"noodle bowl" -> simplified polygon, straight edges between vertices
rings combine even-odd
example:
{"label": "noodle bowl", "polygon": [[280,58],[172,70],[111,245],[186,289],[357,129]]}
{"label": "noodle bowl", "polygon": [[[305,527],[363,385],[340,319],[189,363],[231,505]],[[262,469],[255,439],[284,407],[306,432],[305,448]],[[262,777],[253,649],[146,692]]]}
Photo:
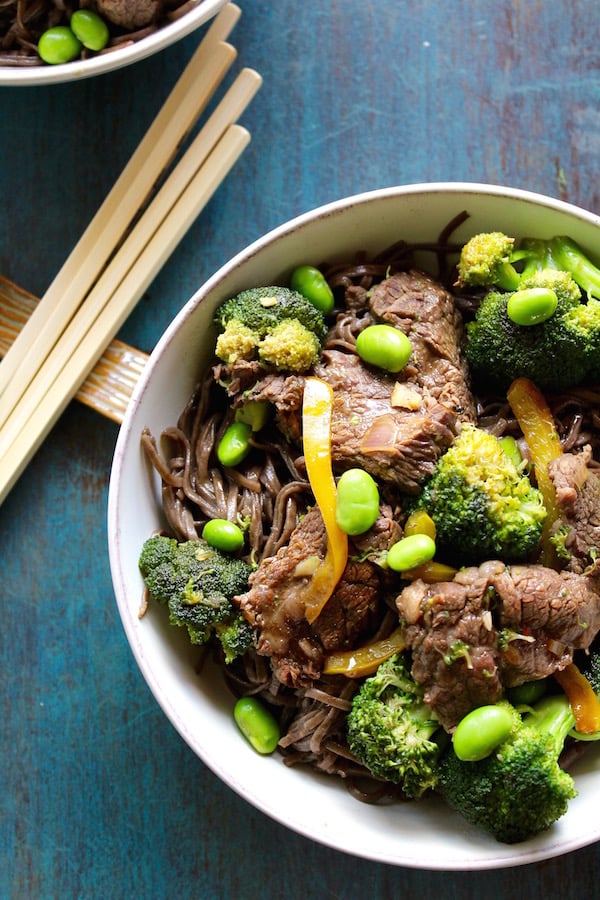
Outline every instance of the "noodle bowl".
{"label": "noodle bowl", "polygon": [[[161,339],[140,382],[119,438],[110,487],[109,520],[111,564],[116,594],[126,633],[144,676],[175,727],[204,762],[252,804],[302,834],[346,852],[389,863],[430,868],[481,868],[532,862],[600,839],[591,810],[600,793],[597,775],[583,760],[574,774],[580,795],[551,833],[528,843],[508,848],[473,833],[435,800],[407,804],[359,806],[340,780],[309,772],[305,766],[282,766],[281,757],[259,758],[242,743],[230,719],[234,697],[209,659],[199,679],[193,671],[194,654],[158,610],[138,619],[142,584],[136,565],[141,545],[154,530],[166,529],[182,539],[196,534],[201,518],[243,510],[253,523],[252,539],[261,555],[270,555],[286,541],[297,515],[310,499],[301,460],[276,441],[266,446],[264,470],[247,472],[235,483],[226,482],[208,466],[209,451],[227,421],[222,408],[211,407],[209,383],[202,377],[211,363],[214,343],[210,325],[216,305],[249,285],[286,282],[292,269],[301,263],[327,261],[332,282],[380,278],[389,261],[353,263],[360,251],[370,260],[400,237],[410,241],[417,265],[437,275],[438,257],[431,254],[446,223],[464,209],[469,213],[468,225],[460,225],[452,238],[457,244],[476,230],[496,229],[527,234],[568,233],[585,247],[597,243],[597,218],[559,202],[527,193],[477,185],[428,185],[392,189],[345,200],[297,219],[257,242],[213,277],[186,306]],[[343,740],[342,723],[356,685],[334,677],[298,694],[275,686],[266,659],[252,656],[244,670],[232,670],[233,691],[247,690],[249,685],[281,702],[281,717],[287,730],[282,747],[288,763],[311,760],[327,773],[342,773],[360,795],[381,794],[380,785],[364,784]],[[596,391],[575,391],[554,401],[565,439],[573,447],[588,442],[598,424]],[[515,425],[503,399],[479,397],[479,420],[500,433],[515,433]],[[330,339],[338,346],[351,346],[354,338],[343,319]],[[169,448],[164,456],[154,442],[163,433]],[[164,507],[155,466],[166,483]],[[142,431],[153,466],[139,446]],[[384,616],[379,629],[391,629],[394,621]],[[178,422],[174,422],[174,410],[184,410]]]}

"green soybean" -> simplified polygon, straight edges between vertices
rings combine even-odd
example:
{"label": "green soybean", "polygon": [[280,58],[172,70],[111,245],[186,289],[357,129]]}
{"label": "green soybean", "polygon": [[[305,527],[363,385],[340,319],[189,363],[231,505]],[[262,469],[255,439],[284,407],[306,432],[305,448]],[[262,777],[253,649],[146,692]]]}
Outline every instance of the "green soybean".
{"label": "green soybean", "polygon": [[241,732],[255,750],[262,754],[270,754],[276,749],[280,736],[279,727],[274,717],[261,701],[254,697],[242,697],[236,703],[234,709],[234,719]]}
{"label": "green soybean", "polygon": [[242,462],[250,450],[250,444],[249,439],[252,429],[249,424],[242,422],[233,422],[225,431],[217,447],[217,456],[222,465],[228,467],[233,467]]}
{"label": "green soybean", "polygon": [[336,507],[335,512],[337,525],[348,535],[358,535],[367,531],[377,519],[379,514],[379,493],[377,485],[373,478],[365,471],[359,468],[353,468],[343,473],[337,482]]}
{"label": "green soybean", "polygon": [[334,295],[326,279],[319,269],[309,265],[303,265],[296,268],[291,275],[290,284],[291,288],[305,296],[318,309],[326,315],[334,309]]}
{"label": "green soybean", "polygon": [[234,523],[229,520],[218,518],[207,521],[202,531],[202,536],[207,543],[213,547],[226,552],[235,552],[240,549],[244,544],[244,536],[242,530]]}
{"label": "green soybean", "polygon": [[358,336],[356,342],[356,351],[363,361],[393,373],[398,372],[404,368],[409,360],[412,348],[409,340],[403,332],[393,326],[385,324],[377,324],[366,327]]}
{"label": "green soybean", "polygon": [[70,21],[70,27],[77,38],[86,48],[96,52],[102,50],[107,46],[109,39],[109,30],[107,24],[97,13],[92,10],[86,9],[78,9],[73,14]]}
{"label": "green soybean", "polygon": [[52,65],[57,65],[71,62],[80,55],[82,45],[68,26],[54,26],[43,33],[40,37],[38,43],[38,54],[43,61]]}
{"label": "green soybean", "polygon": [[435,542],[429,535],[422,533],[416,533],[403,538],[391,546],[387,555],[387,562],[390,569],[400,572],[409,570],[430,561],[435,554],[436,547]]}
{"label": "green soybean", "polygon": [[558,301],[556,293],[551,289],[539,287],[541,288],[529,288],[515,291],[509,298],[507,304],[507,315],[516,325],[529,326],[541,323],[550,318],[556,310]]}
{"label": "green soybean", "polygon": [[453,736],[453,745],[456,756],[463,761],[477,761],[488,757],[509,735],[514,723],[510,710],[498,705],[486,705],[473,710],[462,719],[457,726]]}

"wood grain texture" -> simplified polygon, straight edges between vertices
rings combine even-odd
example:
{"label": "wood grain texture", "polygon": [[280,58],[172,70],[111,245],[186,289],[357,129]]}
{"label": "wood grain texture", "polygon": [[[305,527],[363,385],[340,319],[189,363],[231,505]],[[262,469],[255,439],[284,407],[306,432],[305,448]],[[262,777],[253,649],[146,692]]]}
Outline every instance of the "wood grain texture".
{"label": "wood grain texture", "polygon": [[[0,897],[12,898],[286,898],[290,900],[431,897],[568,898],[597,896],[600,849],[595,845],[542,864],[494,872],[449,874],[393,868],[343,856],[289,832],[240,800],[196,759],[163,716],[138,673],[118,620],[108,567],[105,518],[108,476],[117,432],[115,425],[76,403],[70,405],[0,511],[1,604],[0,653],[0,753],[2,781],[0,804]],[[264,78],[263,88],[242,120],[252,133],[252,144],[123,327],[119,338],[147,352],[191,293],[230,256],[266,230],[309,208],[351,193],[398,183],[451,180],[503,183],[546,193],[600,212],[600,183],[597,177],[600,142],[600,9],[594,0],[468,2],[333,0],[244,0],[242,17],[230,39],[239,51],[238,64],[255,67]],[[47,287],[116,178],[198,43],[198,34],[131,68],[77,84],[0,90],[0,272],[39,296]]]}

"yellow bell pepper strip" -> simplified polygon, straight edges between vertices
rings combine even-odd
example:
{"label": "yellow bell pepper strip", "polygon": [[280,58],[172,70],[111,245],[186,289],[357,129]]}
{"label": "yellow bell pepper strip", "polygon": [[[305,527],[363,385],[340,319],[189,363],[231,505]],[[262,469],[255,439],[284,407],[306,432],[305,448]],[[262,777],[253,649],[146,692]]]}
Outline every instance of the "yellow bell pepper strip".
{"label": "yellow bell pepper strip", "polygon": [[309,482],[324,522],[327,536],[327,548],[325,558],[317,567],[304,595],[305,615],[309,624],[315,621],[333,592],[346,566],[348,557],[348,537],[338,526],[336,520],[336,485],[331,464],[331,422],[333,402],[333,390],[326,382],[312,376],[305,379],[302,420],[304,457]]}
{"label": "yellow bell pepper strip", "polygon": [[401,572],[400,577],[406,580],[413,581],[418,579],[431,584],[452,581],[457,573],[457,569],[448,565],[434,560],[431,560],[421,565]]}
{"label": "yellow bell pepper strip", "polygon": [[340,674],[352,678],[364,677],[373,674],[381,663],[395,654],[402,651],[405,647],[403,629],[399,627],[386,638],[354,650],[334,652],[328,655],[325,659],[323,674],[328,675],[335,675]]}
{"label": "yellow bell pepper strip", "polygon": [[530,451],[538,486],[542,495],[547,514],[541,536],[542,562],[546,565],[556,568],[556,553],[549,538],[552,527],[558,516],[558,508],[555,488],[548,471],[548,464],[562,454],[562,448],[553,417],[544,397],[535,384],[528,379],[522,377],[515,380],[508,389],[507,398],[524,436]]}
{"label": "yellow bell pepper strip", "polygon": [[571,663],[564,670],[554,673],[554,677],[561,687],[569,700],[575,721],[576,731],[582,734],[591,734],[600,731],[600,701],[588,680],[575,664]]}

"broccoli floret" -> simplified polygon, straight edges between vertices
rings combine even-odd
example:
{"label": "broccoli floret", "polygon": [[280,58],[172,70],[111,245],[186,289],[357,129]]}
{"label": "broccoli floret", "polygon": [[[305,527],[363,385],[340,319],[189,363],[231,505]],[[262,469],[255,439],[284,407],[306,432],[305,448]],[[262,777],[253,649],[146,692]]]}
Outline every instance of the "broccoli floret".
{"label": "broccoli floret", "polygon": [[496,287],[506,291],[514,291],[528,278],[541,269],[551,268],[569,273],[587,296],[600,299],[600,269],[589,258],[578,244],[568,236],[560,235],[550,239],[524,238],[517,247],[514,238],[501,232],[484,232],[474,236],[462,247],[458,264],[458,285],[469,287]]}
{"label": "broccoli floret", "polygon": [[236,319],[232,319],[227,325],[224,331],[218,336],[216,344],[216,355],[231,365],[239,359],[248,360],[253,359],[257,353],[260,340],[258,333]]}
{"label": "broccoli floret", "polygon": [[587,678],[596,694],[600,697],[600,641],[595,641],[589,649],[587,655],[583,657],[583,661],[580,665],[580,669],[583,675]]}
{"label": "broccoli floret", "polygon": [[581,303],[566,313],[564,318],[565,324],[569,333],[575,335],[581,346],[581,351],[585,365],[585,382],[592,384],[600,383],[600,300],[591,297],[586,303]]}
{"label": "broccoli floret", "polygon": [[308,371],[320,358],[321,345],[317,336],[303,325],[296,319],[290,319],[281,322],[272,329],[262,340],[259,344],[258,351],[260,359],[267,364],[279,369],[300,372]]}
{"label": "broccoli floret", "polygon": [[472,824],[492,834],[498,841],[509,844],[524,841],[547,829],[567,811],[568,801],[578,795],[572,777],[559,766],[558,760],[566,739],[574,724],[574,718],[568,701],[563,693],[543,698],[521,717],[515,710],[515,725],[508,737],[490,756],[475,762],[460,761],[450,746],[440,758],[438,791],[450,805]]}
{"label": "broccoli floret", "polygon": [[501,232],[488,232],[475,235],[462,247],[458,265],[458,285],[473,287],[482,286],[486,287],[497,286],[505,290],[511,291],[517,289],[520,281],[520,275],[513,265],[513,256],[515,239]]}
{"label": "broccoli floret", "polygon": [[412,677],[405,656],[397,653],[379,666],[375,674],[364,681],[354,699],[347,720],[347,736],[350,749],[364,766],[374,775],[399,785],[408,798],[419,798],[427,791],[435,787],[438,778],[437,767],[440,746],[435,739],[436,733],[440,732],[440,726],[432,710],[424,703],[422,691]]}
{"label": "broccoli floret", "polygon": [[245,654],[254,645],[254,632],[250,624],[241,613],[237,613],[232,619],[224,623],[218,623],[215,627],[215,632],[224,652],[225,663],[228,665],[237,658]]}
{"label": "broccoli floret", "polygon": [[268,365],[292,371],[307,371],[319,358],[322,343],[327,330],[322,312],[300,293],[277,285],[246,290],[221,304],[215,314],[215,321],[221,331],[217,339],[216,354],[229,365],[239,359],[258,359]]}
{"label": "broccoli floret", "polygon": [[162,604],[167,605],[171,624],[186,628],[193,644],[205,644],[218,628],[231,624],[238,614],[231,601],[234,596],[246,590],[251,569],[245,561],[230,556],[210,546],[202,538],[180,543],[169,537],[157,535],[148,539],[143,546],[139,560],[139,567],[150,596]]}
{"label": "broccoli floret", "polygon": [[549,288],[556,293],[557,305],[554,314],[544,321],[533,325],[518,325],[510,319],[507,309],[511,292],[491,291],[482,299],[474,320],[467,324],[467,338],[465,353],[469,365],[482,382],[496,388],[505,388],[518,376],[530,378],[541,390],[561,390],[582,382],[590,368],[594,352],[586,336],[582,334],[583,323],[578,327],[576,310],[583,306],[579,289],[569,274],[558,270],[544,269],[535,275],[522,281],[519,290],[535,287]]}
{"label": "broccoli floret", "polygon": [[438,461],[431,477],[425,482],[421,494],[414,502],[414,508],[424,508],[436,525],[436,545],[441,556],[446,551],[452,554],[452,564],[469,564],[492,558],[514,561],[525,561],[537,548],[546,514],[541,493],[517,467],[512,459],[505,453],[496,437],[480,428],[466,424],[452,445]]}

